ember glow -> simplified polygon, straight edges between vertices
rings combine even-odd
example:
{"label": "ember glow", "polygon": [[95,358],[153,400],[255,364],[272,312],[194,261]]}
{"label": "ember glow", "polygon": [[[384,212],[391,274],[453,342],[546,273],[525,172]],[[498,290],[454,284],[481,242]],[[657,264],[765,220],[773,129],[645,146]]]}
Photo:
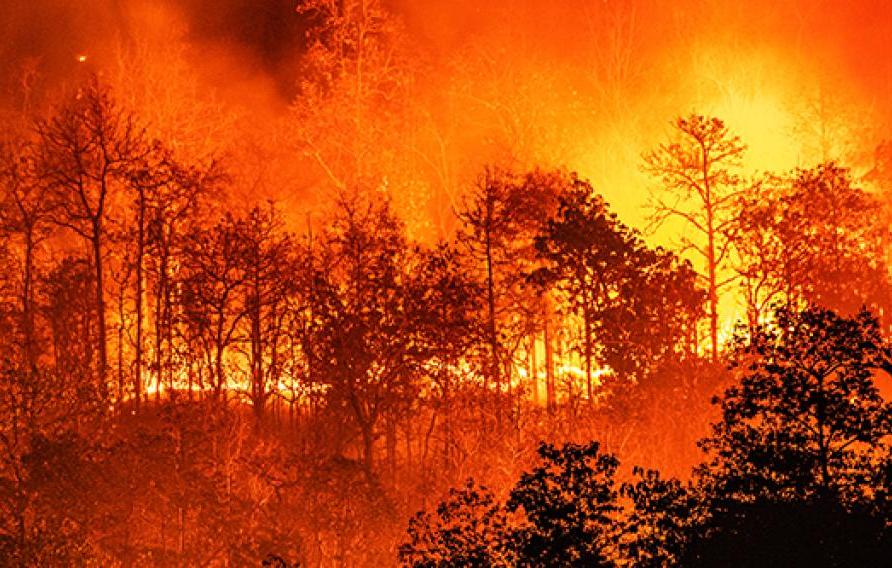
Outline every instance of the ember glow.
{"label": "ember glow", "polygon": [[0,11],[0,555],[2,566],[650,566],[875,565],[892,550],[892,475],[890,197],[892,190],[892,7],[881,1],[466,0],[217,0],[8,0]]}

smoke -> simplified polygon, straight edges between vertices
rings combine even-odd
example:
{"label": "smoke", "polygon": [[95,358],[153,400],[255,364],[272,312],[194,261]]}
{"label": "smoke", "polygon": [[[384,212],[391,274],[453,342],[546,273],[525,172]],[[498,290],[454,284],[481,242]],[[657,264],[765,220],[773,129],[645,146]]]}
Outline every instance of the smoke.
{"label": "smoke", "polygon": [[[415,42],[425,51],[440,59],[486,36],[510,29],[514,36],[542,54],[575,65],[574,72],[595,76],[590,61],[623,43],[640,72],[660,73],[681,60],[690,59],[705,44],[725,48],[745,57],[751,50],[774,49],[801,68],[820,68],[825,75],[836,75],[869,103],[886,107],[892,79],[892,58],[888,58],[888,38],[892,30],[892,8],[881,0],[851,2],[844,0],[777,2],[762,0],[746,3],[710,0],[667,1],[663,0],[566,0],[560,3],[542,0],[511,0],[504,2],[390,0],[390,8],[404,19]],[[91,0],[76,2],[58,0],[7,0],[0,11],[0,65],[7,76],[26,58],[38,58],[47,76],[60,81],[76,73],[75,57],[84,52],[102,59],[115,42],[127,39],[156,24],[144,18],[148,8],[162,9],[186,31],[182,39],[232,66],[252,69],[244,75],[264,74],[284,99],[292,98],[307,22],[295,12],[295,0]],[[663,91],[673,91],[692,78],[679,75],[673,84],[661,85]],[[217,77],[221,90],[232,81]],[[672,78],[656,75],[662,83]]]}
{"label": "smoke", "polygon": [[[411,43],[435,72],[420,89],[441,90],[462,73],[455,60],[468,51],[485,52],[496,71],[511,70],[510,85],[492,87],[509,101],[514,93],[541,88],[541,103],[532,119],[542,122],[529,132],[542,133],[540,145],[552,150],[558,137],[573,142],[573,150],[560,153],[564,164],[591,178],[632,224],[640,222],[646,182],[638,168],[641,152],[662,140],[671,117],[693,111],[719,114],[749,143],[752,169],[783,169],[835,157],[869,170],[872,150],[885,135],[892,113],[892,60],[887,37],[892,36],[892,6],[883,1],[813,0],[736,2],[721,0],[507,0],[503,2],[408,0],[390,0],[385,4],[405,22]],[[295,0],[6,0],[0,10],[0,70],[11,92],[26,61],[38,65],[46,91],[76,80],[87,68],[100,71],[115,66],[118,47],[140,40],[163,46],[181,42],[185,59],[202,89],[235,108],[249,109],[258,128],[282,116],[296,95],[308,21],[295,10]],[[502,77],[459,77],[478,89]],[[532,155],[554,155],[539,147]],[[477,148],[465,149],[472,162]],[[86,65],[77,61],[79,55],[87,55]]]}

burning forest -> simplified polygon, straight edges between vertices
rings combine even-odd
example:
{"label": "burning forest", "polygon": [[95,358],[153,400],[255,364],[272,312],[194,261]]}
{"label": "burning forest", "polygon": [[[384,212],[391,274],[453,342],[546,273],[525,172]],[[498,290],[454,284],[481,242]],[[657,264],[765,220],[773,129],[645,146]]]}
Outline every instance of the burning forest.
{"label": "burning forest", "polygon": [[801,1],[511,0],[493,3],[392,0],[88,0],[6,0],[0,17],[0,566],[632,566],[885,566],[892,557],[892,234],[892,8],[880,1]]}

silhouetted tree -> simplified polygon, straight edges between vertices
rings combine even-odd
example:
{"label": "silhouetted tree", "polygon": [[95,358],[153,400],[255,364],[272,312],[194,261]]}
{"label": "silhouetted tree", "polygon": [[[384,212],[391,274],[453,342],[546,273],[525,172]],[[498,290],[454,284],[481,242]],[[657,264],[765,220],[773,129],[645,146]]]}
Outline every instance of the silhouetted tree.
{"label": "silhouetted tree", "polygon": [[702,515],[699,498],[696,489],[675,479],[661,477],[660,472],[635,467],[633,471],[633,480],[622,484],[620,494],[630,502],[622,522],[622,533],[618,538],[618,546],[622,558],[632,566],[653,568],[679,565],[698,518]]}
{"label": "silhouetted tree", "polygon": [[772,552],[778,554],[772,565],[813,561],[822,566],[860,565],[864,558],[884,558],[877,550],[889,551],[892,543],[883,525],[891,514],[882,492],[883,472],[888,466],[890,435],[892,431],[892,405],[882,398],[872,375],[885,347],[875,319],[864,310],[849,319],[815,306],[799,311],[781,307],[775,314],[774,320],[737,339],[731,361],[742,376],[719,400],[723,419],[713,426],[713,435],[700,442],[709,457],[698,469],[699,482],[705,491],[709,513],[692,544],[688,565],[723,565],[717,555],[741,554],[739,566],[769,560]]}
{"label": "silhouetted tree", "polygon": [[770,177],[763,181],[761,189],[741,199],[738,237],[735,245],[741,257],[741,265],[738,270],[744,278],[750,323],[754,323],[768,316],[770,307],[779,301],[795,308],[805,303],[822,306],[846,314],[855,314],[864,304],[878,314],[887,310],[892,294],[884,252],[890,236],[884,224],[880,204],[873,196],[854,186],[849,171],[833,163],[825,163],[812,169],[798,170],[790,177]]}
{"label": "silhouetted tree", "polygon": [[54,206],[54,221],[89,243],[95,283],[97,343],[97,372],[103,378],[108,368],[105,293],[104,288],[106,244],[110,212],[120,190],[127,182],[130,170],[146,151],[141,132],[132,117],[120,111],[111,98],[107,88],[95,76],[61,107],[53,117],[39,122],[38,164],[42,180],[48,187],[48,196]]}
{"label": "silhouetted tree", "polygon": [[523,519],[513,531],[512,543],[521,565],[534,566],[612,566],[611,556],[613,516],[619,511],[614,476],[619,462],[613,455],[601,452],[597,441],[582,445],[566,444],[561,449],[545,443],[539,447],[540,464],[522,476],[511,492],[506,507],[509,512],[523,511]]}
{"label": "silhouetted tree", "polygon": [[181,277],[183,311],[196,349],[207,358],[207,368],[211,371],[214,396],[220,398],[228,386],[229,377],[226,371],[227,350],[238,341],[239,325],[246,316],[245,306],[240,301],[240,295],[247,280],[246,247],[243,222],[231,214],[227,214],[215,225],[207,229],[196,227],[186,237],[183,246],[182,270]]}
{"label": "silhouetted tree", "polygon": [[[50,330],[53,361],[56,372],[73,380],[78,380],[92,387],[103,388],[104,380],[93,373],[97,343],[95,288],[94,272],[88,261],[74,257],[65,257],[46,276],[41,284],[41,307]],[[100,382],[95,384],[93,377]]]}
{"label": "silhouetted tree", "polygon": [[645,155],[645,170],[662,182],[661,191],[667,195],[666,199],[658,198],[654,204],[655,221],[660,223],[671,217],[680,218],[698,239],[684,239],[685,249],[692,249],[705,263],[711,346],[714,361],[718,356],[719,291],[728,282],[722,279],[721,271],[726,265],[731,248],[737,201],[741,188],[740,180],[734,172],[746,148],[739,138],[731,134],[721,119],[698,115],[691,115],[674,121],[675,134],[672,141]]}
{"label": "silhouetted tree", "polygon": [[579,348],[584,362],[587,392],[590,403],[594,403],[593,369],[608,366],[624,378],[642,378],[664,359],[694,354],[696,342],[692,341],[700,314],[702,298],[691,267],[666,251],[648,249],[635,232],[620,223],[590,184],[571,175],[559,199],[558,211],[536,238],[536,247],[546,266],[535,277],[540,280],[549,280],[565,293],[570,312],[581,318]]}
{"label": "silhouetted tree", "polygon": [[246,272],[245,286],[243,290],[247,325],[248,358],[250,369],[250,397],[253,408],[258,417],[262,417],[269,397],[277,391],[282,369],[287,329],[286,318],[290,317],[289,302],[296,292],[296,280],[294,274],[299,268],[294,257],[294,248],[291,235],[285,231],[281,220],[273,205],[269,204],[269,209],[254,208],[248,213],[243,226],[244,251],[243,265]]}
{"label": "silhouetted tree", "polygon": [[461,490],[455,490],[437,507],[436,515],[421,513],[410,522],[409,541],[400,548],[400,560],[408,566],[449,566],[460,565],[483,566],[613,566],[614,544],[616,538],[614,517],[619,513],[614,477],[619,462],[613,455],[601,452],[597,441],[581,445],[567,444],[560,448],[542,442],[538,450],[540,461],[531,471],[522,474],[504,505],[497,503],[489,491],[470,482]]}
{"label": "silhouetted tree", "polygon": [[714,425],[714,433],[700,444],[709,453],[709,460],[701,467],[700,474],[714,483],[717,494],[736,499],[768,498],[781,499],[835,498],[847,502],[860,502],[871,497],[876,465],[882,462],[892,430],[892,405],[882,399],[872,374],[884,347],[876,320],[866,311],[847,319],[823,308],[811,307],[800,312],[780,307],[773,321],[759,326],[751,335],[737,337],[732,362],[742,375],[737,385],[730,387],[718,401],[723,419]]}
{"label": "silhouetted tree", "polygon": [[439,503],[434,514],[421,512],[410,520],[408,531],[409,541],[401,546],[399,552],[400,561],[405,565],[420,568],[424,567],[463,566],[481,567],[513,565],[506,546],[510,543],[505,541],[509,528],[506,512],[487,488],[480,486],[469,480],[463,489],[451,489],[446,499]]}
{"label": "silhouetted tree", "polygon": [[[151,346],[153,358],[149,367],[155,374],[156,395],[160,395],[160,385],[172,383],[174,354],[179,348],[175,343],[175,329],[184,316],[181,312],[183,298],[176,293],[177,269],[187,255],[190,239],[186,237],[200,227],[210,194],[222,192],[226,176],[216,162],[188,165],[175,161],[168,152],[157,166],[144,171],[150,185],[145,193],[146,219],[145,268],[147,283],[147,298],[152,304],[150,314],[153,340]],[[139,176],[143,170],[137,169],[135,175]]]}
{"label": "silhouetted tree", "polygon": [[371,473],[374,465],[374,444],[381,420],[403,414],[416,397],[421,367],[427,356],[418,340],[419,330],[414,321],[408,296],[409,282],[405,269],[409,257],[402,225],[392,214],[386,202],[368,200],[360,196],[341,198],[332,225],[325,238],[327,266],[316,266],[309,293],[310,315],[302,340],[311,370],[311,379],[328,388],[329,405],[346,410],[361,434],[363,462]]}
{"label": "silhouetted tree", "polygon": [[459,390],[470,385],[478,374],[472,364],[485,359],[474,354],[486,350],[484,327],[480,317],[483,296],[480,284],[467,272],[467,261],[453,244],[440,243],[433,249],[419,249],[414,252],[410,272],[409,300],[419,339],[430,359],[425,364],[431,383],[432,406],[443,428],[443,463],[450,468],[451,449],[455,443],[452,428],[455,412],[462,410],[453,408],[453,399]]}
{"label": "silhouetted tree", "polygon": [[494,387],[497,394],[502,392],[504,386],[511,378],[505,374],[511,369],[514,345],[518,344],[531,314],[524,312],[525,292],[530,295],[532,290],[524,290],[525,281],[524,273],[529,271],[530,262],[533,258],[533,240],[546,216],[555,206],[557,193],[562,189],[559,174],[535,171],[523,177],[497,168],[487,168],[480,176],[458,215],[463,225],[458,238],[477,265],[474,269],[483,285],[485,292],[484,304],[488,358],[484,371],[484,388]]}
{"label": "silhouetted tree", "polygon": [[35,370],[40,349],[35,319],[38,312],[35,299],[37,276],[36,255],[39,247],[49,234],[50,201],[47,197],[47,185],[41,182],[38,173],[34,142],[20,133],[0,142],[0,211],[0,231],[20,241],[21,259],[18,277],[20,284],[20,332],[22,340],[23,358]]}

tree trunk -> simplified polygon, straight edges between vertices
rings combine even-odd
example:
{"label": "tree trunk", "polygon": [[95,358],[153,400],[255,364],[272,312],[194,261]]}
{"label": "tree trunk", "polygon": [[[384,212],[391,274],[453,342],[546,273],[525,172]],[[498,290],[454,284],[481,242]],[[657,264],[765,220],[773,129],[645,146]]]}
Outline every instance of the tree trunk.
{"label": "tree trunk", "polygon": [[262,420],[265,409],[266,395],[264,382],[263,361],[263,353],[260,290],[259,276],[255,276],[255,280],[251,296],[249,312],[250,316],[252,392],[253,403],[255,415],[258,421]]}
{"label": "tree trunk", "polygon": [[532,398],[534,404],[538,405],[540,401],[539,392],[538,370],[536,348],[536,333],[531,333],[529,340],[529,356],[530,360],[529,365],[529,377],[531,382]]}
{"label": "tree trunk", "polygon": [[103,397],[107,396],[108,387],[106,380],[108,366],[107,349],[107,332],[105,316],[104,281],[102,253],[101,228],[99,221],[94,221],[92,243],[94,261],[97,320],[98,340],[98,372],[100,380],[100,387]]}
{"label": "tree trunk", "polygon": [[708,274],[708,291],[710,326],[710,337],[712,352],[712,359],[715,363],[718,359],[719,351],[718,328],[718,304],[717,281],[717,270],[715,252],[715,237],[714,230],[712,226],[712,217],[711,212],[708,215],[708,239],[707,252]]}
{"label": "tree trunk", "polygon": [[139,195],[137,229],[137,254],[135,270],[136,282],[136,340],[134,360],[134,398],[135,410],[139,410],[142,394],[143,331],[144,308],[143,303],[144,290],[143,281],[143,265],[145,253],[145,199],[144,190],[140,189]]}
{"label": "tree trunk", "polygon": [[33,295],[33,256],[34,248],[33,233],[34,229],[32,225],[28,224],[25,230],[25,252],[22,297],[22,310],[25,357],[27,363],[33,372],[37,370],[37,354],[34,330]]}
{"label": "tree trunk", "polygon": [[373,428],[367,423],[363,422],[360,426],[363,444],[363,463],[369,475],[373,474],[374,468],[374,435]]}
{"label": "tree trunk", "polygon": [[584,332],[585,336],[584,341],[585,361],[586,383],[588,401],[591,406],[593,403],[592,368],[592,355],[593,357],[592,319],[588,305],[586,305],[583,310],[584,324]]}
{"label": "tree trunk", "polygon": [[548,412],[553,414],[556,408],[555,391],[555,383],[553,359],[553,350],[550,331],[550,315],[547,303],[543,308],[545,356],[546,376],[546,401]]}
{"label": "tree trunk", "polygon": [[[489,376],[491,377],[495,387],[497,423],[501,425],[501,405],[498,398],[501,393],[501,386],[498,347],[498,338],[496,324],[495,289],[491,236],[487,229],[486,236],[486,254],[488,327],[488,335],[491,359]],[[487,375],[484,379],[484,396],[488,394]]]}

